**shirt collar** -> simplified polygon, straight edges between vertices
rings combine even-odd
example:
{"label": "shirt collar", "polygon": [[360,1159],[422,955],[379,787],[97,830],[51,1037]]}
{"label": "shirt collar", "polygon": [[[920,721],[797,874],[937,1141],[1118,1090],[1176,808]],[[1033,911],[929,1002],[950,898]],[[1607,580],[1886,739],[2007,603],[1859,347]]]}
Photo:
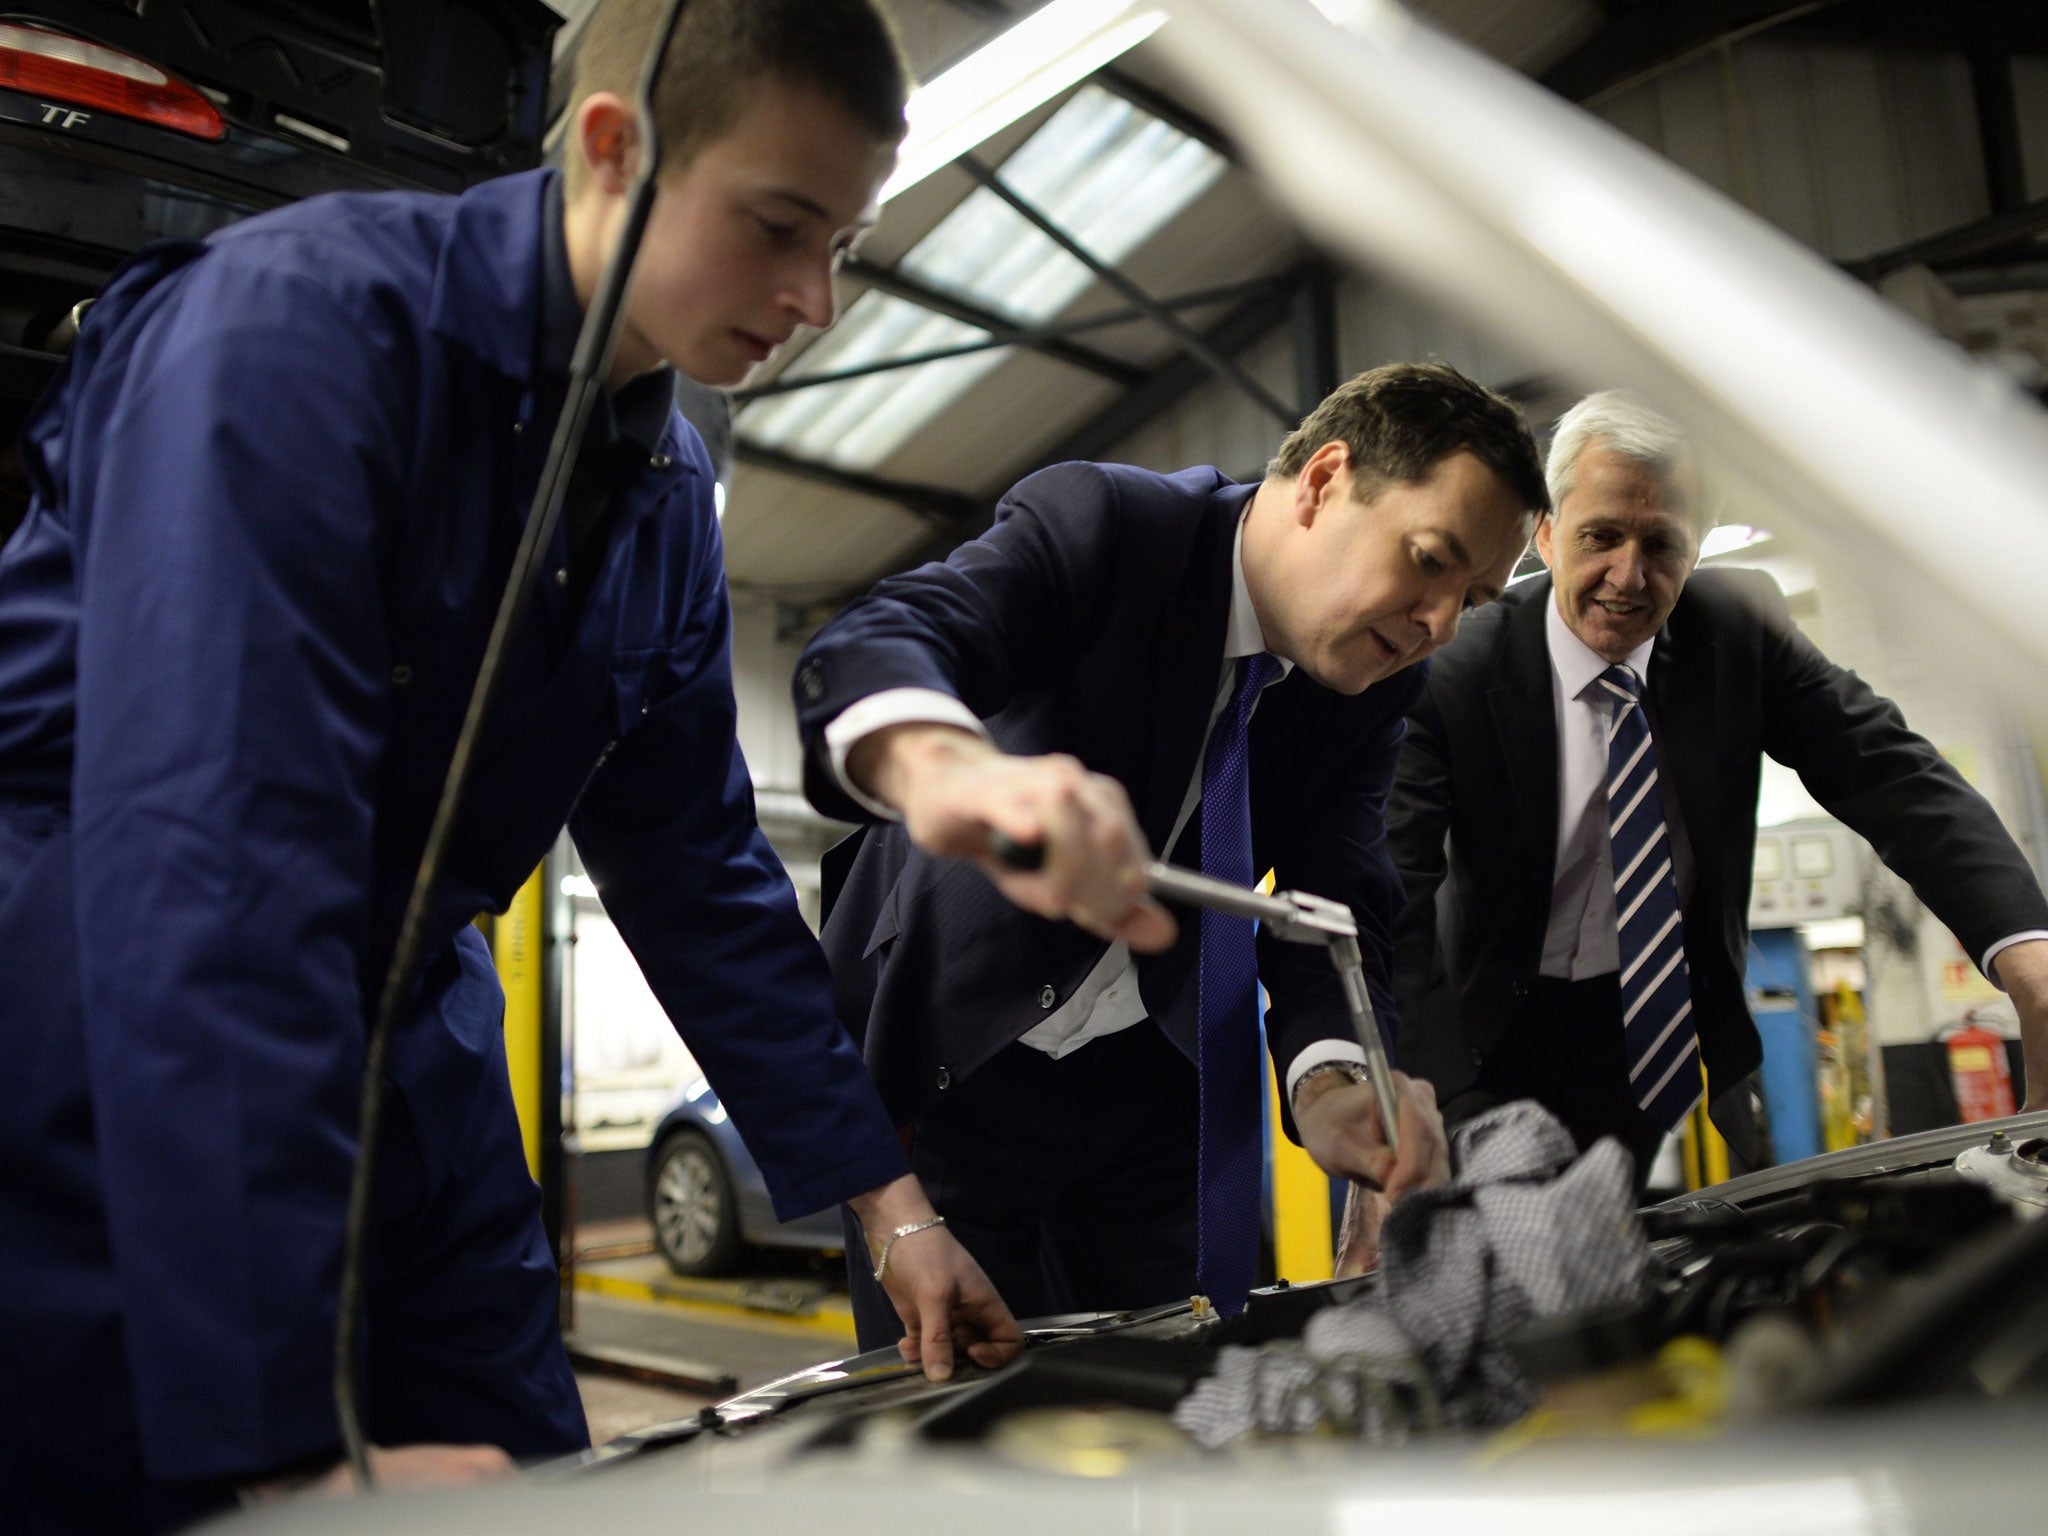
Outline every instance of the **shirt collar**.
{"label": "shirt collar", "polygon": [[[1242,562],[1244,527],[1250,506],[1249,500],[1237,523],[1232,552],[1232,593],[1226,629],[1224,660],[1230,662],[1266,651],[1267,645],[1249,593]],[[1294,666],[1291,661],[1276,657],[1281,667],[1272,680],[1276,682],[1287,676]]]}
{"label": "shirt collar", "polygon": [[[1545,601],[1547,642],[1554,674],[1562,686],[1565,697],[1576,699],[1592,686],[1611,664],[1582,641],[1567,625],[1559,608],[1555,584]],[[1654,635],[1629,654],[1624,663],[1640,678],[1646,678],[1648,664],[1658,636]]]}

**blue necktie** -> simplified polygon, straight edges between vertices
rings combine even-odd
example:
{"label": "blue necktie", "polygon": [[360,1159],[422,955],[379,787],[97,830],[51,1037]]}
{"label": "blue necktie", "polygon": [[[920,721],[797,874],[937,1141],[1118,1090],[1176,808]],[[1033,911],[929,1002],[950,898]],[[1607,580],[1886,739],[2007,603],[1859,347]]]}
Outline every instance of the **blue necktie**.
{"label": "blue necktie", "polygon": [[1656,759],[1634,672],[1620,665],[1603,672],[1599,683],[1612,696],[1613,718],[1609,733],[1607,789],[1616,908],[1625,1053],[1634,1100],[1662,1129],[1673,1128],[1702,1096],[1702,1078],[1670,842],[1658,782]]}
{"label": "blue necktie", "polygon": [[[1201,916],[1198,972],[1199,1182],[1199,1287],[1223,1315],[1232,1316],[1243,1310],[1256,1268],[1262,1170],[1262,1090],[1257,1019],[1257,965],[1252,921],[1206,911]],[[1264,652],[1239,662],[1237,687],[1211,731],[1204,763],[1201,802],[1201,871],[1244,888],[1254,879],[1248,786],[1247,725],[1261,690],[1279,670],[1279,660]]]}

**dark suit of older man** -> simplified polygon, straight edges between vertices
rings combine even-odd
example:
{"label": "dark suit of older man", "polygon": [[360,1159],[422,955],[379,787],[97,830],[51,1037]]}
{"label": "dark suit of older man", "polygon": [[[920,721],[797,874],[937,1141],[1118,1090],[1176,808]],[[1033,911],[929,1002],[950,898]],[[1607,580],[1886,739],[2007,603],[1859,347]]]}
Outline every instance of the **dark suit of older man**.
{"label": "dark suit of older man", "polygon": [[[1558,1114],[1581,1142],[1617,1134],[1646,1160],[1662,1135],[1631,1097],[1614,976],[1575,980],[1544,975],[1559,851],[1559,735],[1553,707],[1552,580],[1522,582],[1442,651],[1412,718],[1389,811],[1392,848],[1407,892],[1396,935],[1396,984],[1403,1011],[1402,1065],[1434,1083],[1451,1123],[1511,1098],[1534,1097]],[[1975,956],[2020,930],[2048,929],[2048,906],[2025,860],[1990,807],[1928,742],[1908,729],[1898,709],[1800,635],[1774,582],[1763,573],[1731,570],[1692,573],[1656,637],[1643,688],[1683,911],[1683,946],[1710,1107],[1738,1152],[1753,1151],[1730,1092],[1761,1064],[1761,1044],[1744,996],[1744,963],[1761,754],[1791,766],[1827,810],[1864,836]]]}

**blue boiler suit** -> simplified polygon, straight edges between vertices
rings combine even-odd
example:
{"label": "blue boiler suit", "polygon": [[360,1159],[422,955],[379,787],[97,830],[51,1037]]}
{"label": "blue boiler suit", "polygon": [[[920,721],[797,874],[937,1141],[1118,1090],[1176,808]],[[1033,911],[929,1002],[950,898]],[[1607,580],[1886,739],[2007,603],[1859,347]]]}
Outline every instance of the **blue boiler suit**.
{"label": "blue boiler suit", "polygon": [[[0,560],[0,1509],[58,1526],[170,1524],[215,1505],[236,1481],[337,1447],[329,1369],[364,1037],[425,831],[564,391],[559,197],[546,170],[484,184],[459,199],[407,194],[323,197],[136,258],[107,288],[23,441],[33,505]],[[602,542],[572,582],[566,520],[510,659],[433,905],[421,987],[394,1040],[367,1325],[372,1439],[493,1442],[528,1456],[575,1448],[587,1435],[553,1319],[555,1280],[509,1104],[496,973],[469,919],[502,908],[565,823],[648,980],[740,1125],[785,1217],[897,1178],[907,1166],[857,1053],[834,1018],[825,966],[757,820],[735,730],[726,593],[710,466],[695,435],[663,400],[651,453],[624,439]]]}

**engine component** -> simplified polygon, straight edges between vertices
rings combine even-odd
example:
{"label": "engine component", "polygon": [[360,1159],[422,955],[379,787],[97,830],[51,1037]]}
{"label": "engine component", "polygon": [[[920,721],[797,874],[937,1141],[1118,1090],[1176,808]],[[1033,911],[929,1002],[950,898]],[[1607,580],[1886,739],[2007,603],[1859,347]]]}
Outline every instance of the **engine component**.
{"label": "engine component", "polygon": [[1954,1160],[1955,1171],[2012,1203],[2021,1215],[2033,1215],[2048,1207],[2048,1138],[2034,1138],[2015,1143],[2003,1129],[1992,1131],[1983,1144],[1965,1150]]}

